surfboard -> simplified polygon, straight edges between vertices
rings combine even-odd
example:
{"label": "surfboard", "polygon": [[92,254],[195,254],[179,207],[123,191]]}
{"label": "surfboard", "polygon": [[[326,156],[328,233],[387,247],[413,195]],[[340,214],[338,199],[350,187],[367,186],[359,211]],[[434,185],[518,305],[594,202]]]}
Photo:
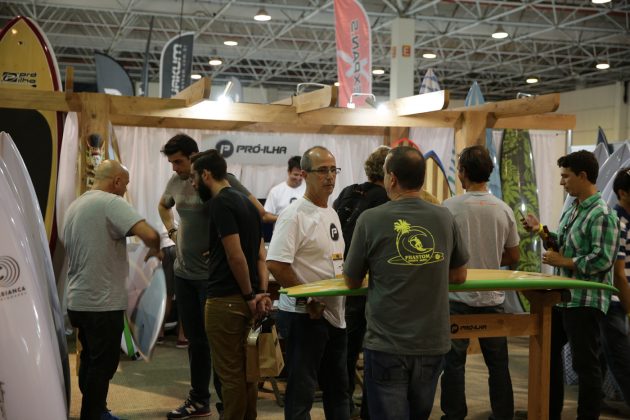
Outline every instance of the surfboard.
{"label": "surfboard", "polygon": [[[489,191],[497,198],[502,199],[501,185],[499,163],[495,146],[493,140],[492,129],[486,129],[486,147],[494,164],[494,168],[490,176],[488,184]],[[485,104],[485,100],[477,82],[478,81],[474,81],[465,99],[465,106],[469,107],[470,106],[481,105]]]}
{"label": "surfboard", "polygon": [[[129,275],[127,280],[128,298],[127,318],[129,322],[130,337],[123,336],[128,354],[136,352],[147,361],[151,356],[161,325],[164,316],[166,301],[166,290],[164,273],[159,260],[152,258],[145,263],[144,258],[149,249],[142,244],[132,243],[127,245],[129,262]],[[128,343],[131,337],[132,342]]]}
{"label": "surfboard", "polygon": [[[57,166],[59,147],[62,136],[62,113],[53,111],[23,110],[0,108],[0,130],[7,132],[11,135],[26,164],[31,179],[33,183],[43,217],[47,236],[52,245],[55,234],[54,225],[55,192],[57,177]],[[45,35],[35,22],[23,16],[19,16],[10,21],[0,32],[0,87],[20,90],[62,91],[57,62],[52,48]]]}
{"label": "surfboard", "polygon": [[[530,272],[501,270],[479,269],[468,269],[467,281],[461,284],[449,284],[449,291],[453,292],[470,291],[519,290],[575,289],[579,288],[590,289],[602,289],[617,292],[617,289],[610,285],[558,276]],[[336,278],[314,282],[280,290],[280,293],[286,294],[291,297],[326,296],[351,296],[367,294],[368,279],[364,280],[363,287],[356,289],[347,289],[344,280]]]}
{"label": "surfboard", "polygon": [[614,181],[617,174],[621,169],[626,168],[630,168],[630,158],[620,165],[616,173],[607,183],[601,194],[602,199],[611,207],[614,207],[618,202],[617,196],[613,190]]}
{"label": "surfboard", "polygon": [[617,172],[622,166],[627,161],[630,159],[630,145],[626,142],[614,152],[609,157],[600,168],[596,184],[598,190],[601,191],[605,188],[607,183],[614,178]]}
{"label": "surfboard", "polygon": [[35,192],[24,162],[15,144],[7,133],[0,132],[0,159],[5,166],[10,185],[14,186],[13,197],[21,212],[35,261],[34,269],[39,280],[38,286],[42,289],[43,295],[47,297],[46,304],[54,323],[57,339],[66,389],[67,400],[69,404],[71,386],[67,344],[65,334],[64,321],[59,300],[45,228]]}
{"label": "surfboard", "polygon": [[27,225],[33,221],[25,220],[18,203],[13,199],[16,186],[11,184],[6,165],[3,160],[0,166],[0,216],[0,228],[2,232],[0,243],[0,327],[3,337],[0,341],[0,354],[2,358],[0,365],[0,381],[2,385],[2,417],[8,419],[18,418],[31,419],[49,418],[64,419],[68,417],[68,407],[59,345],[46,291],[42,285],[36,267],[37,259],[34,255]]}
{"label": "surfboard", "polygon": [[426,169],[425,180],[422,189],[436,197],[440,203],[446,199],[451,197],[451,192],[448,180],[441,161],[434,151],[430,151],[424,155],[426,164]]}

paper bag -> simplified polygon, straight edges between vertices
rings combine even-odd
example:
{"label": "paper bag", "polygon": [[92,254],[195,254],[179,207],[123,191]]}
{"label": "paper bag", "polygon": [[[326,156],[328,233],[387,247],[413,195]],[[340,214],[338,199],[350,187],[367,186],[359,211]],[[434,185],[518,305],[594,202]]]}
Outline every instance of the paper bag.
{"label": "paper bag", "polygon": [[263,320],[260,325],[255,325],[248,336],[246,361],[247,361],[246,377],[248,382],[258,382],[260,378],[278,376],[284,367],[284,362],[275,325],[272,320]]}

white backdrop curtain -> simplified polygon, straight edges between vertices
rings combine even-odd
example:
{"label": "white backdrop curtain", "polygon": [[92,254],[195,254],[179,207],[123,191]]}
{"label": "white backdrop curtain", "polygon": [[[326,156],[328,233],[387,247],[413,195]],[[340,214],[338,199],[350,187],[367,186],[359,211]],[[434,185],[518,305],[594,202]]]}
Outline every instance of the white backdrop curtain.
{"label": "white backdrop curtain", "polygon": [[[130,170],[130,180],[128,197],[133,206],[146,217],[148,222],[160,230],[164,229],[157,211],[157,205],[166,184],[173,172],[165,156],[160,153],[162,146],[174,135],[183,132],[197,140],[201,151],[210,148],[209,137],[226,133],[220,131],[117,126],[115,131],[119,146],[121,162]],[[241,132],[242,137],[252,136],[263,142],[265,136],[284,136],[291,141],[299,142],[299,154],[313,146],[320,145],[329,149],[336,158],[336,163],[342,170],[338,176],[335,189],[330,199],[331,204],[345,186],[366,181],[363,165],[364,161],[374,149],[383,143],[383,136],[286,133],[257,133]],[[230,164],[228,158],[228,171],[233,173],[256,198],[266,198],[268,192],[271,187],[285,180],[287,168],[286,162],[276,165],[252,165]]]}

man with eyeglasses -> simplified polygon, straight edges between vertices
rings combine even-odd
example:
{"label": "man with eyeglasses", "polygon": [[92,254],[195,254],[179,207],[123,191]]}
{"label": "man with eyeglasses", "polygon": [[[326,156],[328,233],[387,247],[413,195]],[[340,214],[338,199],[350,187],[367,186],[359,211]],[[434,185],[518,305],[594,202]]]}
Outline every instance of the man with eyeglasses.
{"label": "man with eyeglasses", "polygon": [[[284,324],[287,342],[286,354],[287,378],[284,413],[286,419],[309,419],[315,391],[318,384],[322,391],[325,416],[328,420],[349,419],[348,380],[346,365],[347,341],[344,314],[344,297],[297,299],[281,295],[279,305],[279,322]],[[336,176],[340,171],[331,152],[323,147],[317,146],[307,150],[302,156],[301,166],[306,185],[305,194],[282,212],[277,220],[267,257],[267,267],[281,286],[287,287],[342,276],[344,241],[338,216],[334,209],[328,206],[328,200],[335,186]]]}
{"label": "man with eyeglasses", "polygon": [[[562,214],[557,234],[551,233],[560,247],[560,251],[548,250],[543,254],[543,262],[554,267],[556,274],[577,279],[613,285],[612,269],[618,251],[619,237],[619,223],[615,212],[610,209],[597,190],[596,183],[599,167],[593,153],[581,150],[562,157],[558,161],[561,178],[560,183],[568,194],[576,198],[574,204]],[[577,374],[579,387],[577,417],[581,419],[598,419],[601,411],[602,374],[599,357],[601,351],[600,334],[600,324],[608,310],[611,298],[611,291],[598,289],[571,289],[571,301],[558,303],[552,310],[552,327],[549,419],[554,420],[561,418],[564,396],[562,348],[568,341],[572,353],[573,367]],[[530,214],[522,222],[526,230],[544,235],[544,229],[535,216]]]}

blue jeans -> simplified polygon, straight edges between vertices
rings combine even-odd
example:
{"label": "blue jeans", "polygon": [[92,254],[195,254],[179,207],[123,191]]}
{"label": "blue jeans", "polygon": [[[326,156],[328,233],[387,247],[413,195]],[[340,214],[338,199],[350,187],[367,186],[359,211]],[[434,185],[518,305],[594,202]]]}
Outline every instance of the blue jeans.
{"label": "blue jeans", "polygon": [[413,420],[428,419],[432,409],[438,378],[442,370],[444,355],[434,356],[421,356],[399,355],[372,350],[364,349],[364,381],[367,392],[368,407],[371,418],[382,420],[401,420],[408,419]]}
{"label": "blue jeans", "polygon": [[[185,336],[189,342],[188,351],[191,383],[190,398],[199,403],[209,404],[210,400],[209,386],[212,370],[210,349],[205,327],[205,307],[207,282],[203,280],[188,280],[175,275],[175,289],[177,306]],[[214,378],[215,388],[219,397],[221,388],[220,381],[215,373]]]}
{"label": "blue jeans", "polygon": [[601,335],[602,347],[607,365],[618,384],[622,392],[626,405],[630,406],[630,338],[628,330],[627,317],[626,313],[621,304],[621,303],[612,301],[608,311],[601,323]]}
{"label": "blue jeans", "polygon": [[284,412],[286,420],[309,420],[315,391],[318,384],[323,393],[323,403],[326,420],[349,420],[348,382],[346,361],[347,349],[346,330],[334,327],[323,318],[313,320],[306,314],[295,313],[280,311],[279,315],[282,319],[281,323],[286,327],[286,351],[287,383]]}
{"label": "blue jeans", "polygon": [[68,310],[68,316],[73,327],[78,328],[78,338],[82,346],[78,376],[79,387],[82,394],[81,414],[80,420],[100,420],[101,416],[106,409],[107,405],[106,401],[109,387],[109,382],[113,377],[118,367],[120,354],[120,343],[124,325],[124,311],[89,312]]}
{"label": "blue jeans", "polygon": [[[514,404],[512,384],[509,368],[507,341],[506,337],[489,337],[478,339],[489,375],[488,381],[492,419],[501,420],[512,420],[514,413]],[[469,344],[469,339],[457,339],[451,341],[451,349],[446,356],[444,371],[441,381],[441,407],[444,414],[441,419],[450,420],[463,420],[467,414],[467,409],[465,393],[465,368],[467,351]],[[450,303],[450,313],[454,315],[463,314],[492,314],[505,312],[502,305],[487,307],[473,307],[460,302],[451,302]]]}
{"label": "blue jeans", "polygon": [[582,420],[598,419],[600,415],[602,390],[602,378],[599,357],[601,352],[600,331],[600,324],[604,315],[599,309],[588,307],[564,308],[555,306],[552,310],[552,324],[550,362],[550,387],[549,420],[560,420],[564,401],[564,385],[562,355],[562,348],[568,341],[572,354],[572,366],[578,376],[578,398],[577,419]]}

